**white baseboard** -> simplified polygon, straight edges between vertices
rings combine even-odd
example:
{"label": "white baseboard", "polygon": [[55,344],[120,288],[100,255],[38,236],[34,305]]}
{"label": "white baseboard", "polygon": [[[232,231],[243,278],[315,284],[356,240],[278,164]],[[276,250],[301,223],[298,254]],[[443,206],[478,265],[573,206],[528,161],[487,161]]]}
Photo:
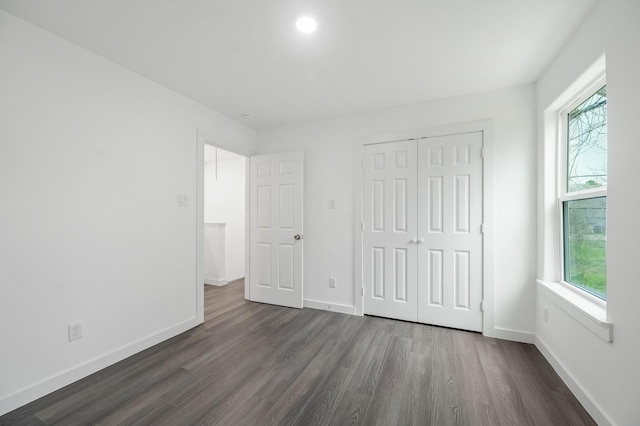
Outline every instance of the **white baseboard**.
{"label": "white baseboard", "polygon": [[535,344],[535,335],[536,334],[532,333],[496,327],[491,330],[485,330],[482,334],[488,337],[496,338],[518,342],[524,343]]}
{"label": "white baseboard", "polygon": [[536,336],[535,341],[535,345],[545,358],[551,365],[563,381],[587,411],[600,426],[607,425],[611,425],[615,424],[602,408],[559,359],[549,347],[540,337]]}
{"label": "white baseboard", "polygon": [[313,300],[305,299],[303,302],[303,307],[342,313],[347,314],[355,315],[355,308],[354,306],[338,304]]}
{"label": "white baseboard", "polygon": [[208,285],[221,286],[223,286],[227,284],[229,282],[224,278],[220,279],[204,278],[204,283]]}
{"label": "white baseboard", "polygon": [[29,386],[0,399],[0,415],[5,414],[72,383],[155,345],[184,332],[198,325],[195,316],[183,322],[119,348],[72,368],[62,372]]}

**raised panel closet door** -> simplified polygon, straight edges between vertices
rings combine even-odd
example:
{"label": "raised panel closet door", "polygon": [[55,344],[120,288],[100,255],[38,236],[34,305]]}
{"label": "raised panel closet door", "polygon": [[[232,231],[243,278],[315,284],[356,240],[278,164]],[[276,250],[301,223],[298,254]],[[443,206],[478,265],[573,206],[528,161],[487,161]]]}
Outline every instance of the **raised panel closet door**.
{"label": "raised panel closet door", "polygon": [[419,322],[482,332],[482,235],[481,231],[482,219],[483,164],[482,159],[483,133],[476,132],[420,139],[418,143],[418,191],[418,225],[423,242],[418,247],[418,310]]}
{"label": "raised panel closet door", "polygon": [[416,142],[412,140],[363,146],[363,219],[364,223],[363,244],[364,314],[375,315],[413,321],[417,321],[417,215],[416,197],[417,193],[417,162]]}

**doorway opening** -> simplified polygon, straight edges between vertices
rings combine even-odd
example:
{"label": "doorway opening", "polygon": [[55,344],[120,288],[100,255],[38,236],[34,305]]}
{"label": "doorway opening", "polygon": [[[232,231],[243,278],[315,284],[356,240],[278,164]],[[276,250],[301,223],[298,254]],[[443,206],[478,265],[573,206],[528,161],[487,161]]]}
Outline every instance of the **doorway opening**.
{"label": "doorway opening", "polygon": [[[244,278],[244,296],[246,300],[302,308],[302,269],[303,167],[303,152],[270,154],[255,156],[245,147],[198,129],[197,137],[196,224],[196,322],[204,323],[205,264],[212,259],[205,261],[205,228],[209,234],[220,234],[223,222],[225,236],[224,273],[220,273],[223,262],[219,258],[206,272],[219,274],[206,281],[214,285],[231,281],[241,274]],[[216,215],[226,208],[232,198],[244,201],[244,212],[233,213],[233,217],[220,217]],[[243,252],[227,250],[232,221],[238,225],[233,227],[240,232],[244,231],[244,238],[235,236],[238,248],[244,239]],[[225,181],[234,182],[234,187],[222,185],[221,193],[226,194],[219,202],[213,202],[204,194]],[[219,235],[211,240],[221,246]],[[236,164],[226,170],[227,162]],[[206,249],[212,254],[214,247],[210,246]],[[205,223],[213,225],[206,228]]]}
{"label": "doorway opening", "polygon": [[245,275],[246,195],[246,157],[217,147],[209,144],[204,144],[204,178],[203,187],[204,229],[203,242],[204,246],[203,261],[204,284],[220,286],[244,279]]}

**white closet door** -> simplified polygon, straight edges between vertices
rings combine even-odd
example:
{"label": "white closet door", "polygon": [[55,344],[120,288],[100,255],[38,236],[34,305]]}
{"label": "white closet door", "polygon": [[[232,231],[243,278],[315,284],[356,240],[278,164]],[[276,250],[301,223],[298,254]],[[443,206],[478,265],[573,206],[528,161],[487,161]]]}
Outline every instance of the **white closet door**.
{"label": "white closet door", "polygon": [[483,173],[482,156],[483,136],[481,132],[421,139],[418,144],[419,168],[418,224],[423,242],[418,247],[419,322],[482,332],[482,234],[481,230],[482,220],[483,187],[482,180]]}
{"label": "white closet door", "polygon": [[363,218],[365,226],[363,232],[363,247],[364,313],[412,321],[417,321],[417,220],[416,189],[417,177],[417,162],[416,141],[412,140],[364,146],[363,199]]}
{"label": "white closet door", "polygon": [[250,272],[250,300],[260,302],[299,308],[303,305],[303,152],[298,152],[251,156],[251,208],[250,215],[251,221]]}

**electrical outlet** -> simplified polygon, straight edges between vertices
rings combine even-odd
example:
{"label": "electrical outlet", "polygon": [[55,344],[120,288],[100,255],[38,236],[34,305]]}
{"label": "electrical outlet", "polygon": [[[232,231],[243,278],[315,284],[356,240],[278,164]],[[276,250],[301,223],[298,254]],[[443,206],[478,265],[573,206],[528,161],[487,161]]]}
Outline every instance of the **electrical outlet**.
{"label": "electrical outlet", "polygon": [[78,323],[70,324],[68,326],[68,335],[69,341],[72,341],[78,339],[82,337],[82,324],[83,323],[79,322]]}
{"label": "electrical outlet", "polygon": [[330,278],[329,279],[329,284],[330,288],[336,288],[336,279],[332,277]]}

